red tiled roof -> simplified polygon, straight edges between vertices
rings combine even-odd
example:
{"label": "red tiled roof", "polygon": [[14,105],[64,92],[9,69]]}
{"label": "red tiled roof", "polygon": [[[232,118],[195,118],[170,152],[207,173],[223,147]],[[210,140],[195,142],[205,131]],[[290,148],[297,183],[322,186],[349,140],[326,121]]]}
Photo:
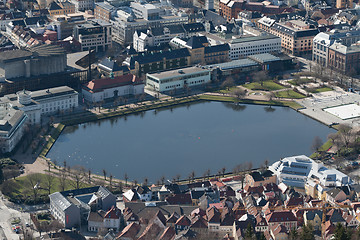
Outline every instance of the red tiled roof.
{"label": "red tiled roof", "polygon": [[175,224],[177,225],[184,226],[190,226],[191,224],[191,220],[190,222],[189,218],[184,215],[182,216],[177,220]]}
{"label": "red tiled roof", "polygon": [[140,229],[140,225],[135,223],[131,223],[122,230],[120,234],[115,238],[117,239],[121,239],[119,238],[125,237],[134,239],[136,235],[139,231]]}
{"label": "red tiled roof", "polygon": [[167,227],[164,231],[162,235],[160,236],[159,240],[170,240],[174,239],[174,237],[176,234],[175,230],[171,227]]}
{"label": "red tiled roof", "polygon": [[143,83],[141,79],[132,74],[126,74],[128,75],[117,76],[113,78],[106,78],[93,80],[86,84],[85,84],[83,88],[91,92],[96,92],[101,91],[105,89],[122,86],[131,85],[138,85]]}
{"label": "red tiled roof", "polygon": [[121,210],[114,206],[112,206],[110,210],[107,212],[106,213],[104,217],[105,218],[115,219],[119,219],[121,216]]}
{"label": "red tiled roof", "polygon": [[271,222],[282,222],[297,221],[297,220],[294,214],[290,211],[275,211],[266,216],[266,218],[268,223]]}

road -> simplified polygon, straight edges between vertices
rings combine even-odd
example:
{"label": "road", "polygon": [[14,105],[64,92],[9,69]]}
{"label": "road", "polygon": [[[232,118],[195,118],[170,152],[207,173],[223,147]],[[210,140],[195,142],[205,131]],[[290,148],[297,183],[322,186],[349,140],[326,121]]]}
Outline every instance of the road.
{"label": "road", "polygon": [[[6,201],[2,195],[0,197],[0,228],[1,226],[0,231],[1,240],[3,239],[14,240],[20,239],[21,234],[17,234],[12,231],[11,226],[12,228],[11,223],[12,219],[16,218],[20,218],[21,220],[20,226],[21,225],[25,226],[25,223],[29,223],[31,224],[29,212],[25,212],[16,210],[7,206],[4,201]],[[39,236],[38,232],[34,232],[34,237],[35,237]]]}

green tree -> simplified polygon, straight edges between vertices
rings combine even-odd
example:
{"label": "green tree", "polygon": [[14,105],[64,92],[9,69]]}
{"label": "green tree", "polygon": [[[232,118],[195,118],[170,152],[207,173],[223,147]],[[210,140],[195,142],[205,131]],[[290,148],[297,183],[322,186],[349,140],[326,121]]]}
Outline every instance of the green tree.
{"label": "green tree", "polygon": [[333,239],[336,240],[349,240],[351,239],[351,235],[350,231],[347,230],[342,224],[338,223],[336,226],[336,230],[335,228]]}
{"label": "green tree", "polygon": [[299,236],[300,236],[300,239],[305,240],[315,240],[314,231],[313,226],[310,224],[306,225],[304,225],[301,232]]}
{"label": "green tree", "polygon": [[254,230],[251,224],[250,223],[247,225],[247,229],[245,231],[245,239],[248,240],[256,239],[255,235]]}

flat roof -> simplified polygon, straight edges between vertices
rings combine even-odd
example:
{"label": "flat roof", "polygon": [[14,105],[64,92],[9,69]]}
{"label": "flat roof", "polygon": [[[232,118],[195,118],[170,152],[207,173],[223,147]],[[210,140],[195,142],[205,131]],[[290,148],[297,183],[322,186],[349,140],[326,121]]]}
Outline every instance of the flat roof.
{"label": "flat roof", "polygon": [[230,42],[230,44],[243,43],[248,42],[261,41],[266,40],[280,38],[278,37],[270,34],[266,34],[268,35],[259,36],[243,37],[235,39]]}
{"label": "flat roof", "polygon": [[264,63],[265,62],[270,62],[282,60],[280,58],[269,53],[261,53],[263,54],[258,54],[247,56],[250,58],[258,62]]}
{"label": "flat roof", "polygon": [[211,71],[204,67],[193,66],[195,67],[191,67],[166,71],[158,73],[146,74],[155,78],[160,79],[172,77],[181,76],[195,73],[202,72],[209,72]]}
{"label": "flat roof", "polygon": [[209,68],[217,67],[221,69],[222,70],[233,69],[245,67],[254,66],[258,65],[258,63],[250,59],[246,58],[245,59],[241,59],[235,60],[228,62],[218,64],[208,65],[206,66]]}
{"label": "flat roof", "polygon": [[31,93],[31,97],[36,101],[50,97],[52,97],[64,95],[72,93],[77,93],[75,90],[67,86],[63,86],[59,87],[53,88],[43,90],[35,91]]}

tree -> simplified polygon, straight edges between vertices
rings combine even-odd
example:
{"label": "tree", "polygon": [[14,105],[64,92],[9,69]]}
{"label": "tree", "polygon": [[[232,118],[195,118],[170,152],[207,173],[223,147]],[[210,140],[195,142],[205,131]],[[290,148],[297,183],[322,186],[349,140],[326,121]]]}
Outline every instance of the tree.
{"label": "tree", "polygon": [[245,231],[245,239],[247,240],[251,240],[256,239],[256,238],[253,227],[250,222],[247,226],[246,230]]}
{"label": "tree", "polygon": [[102,171],[103,173],[104,179],[106,182],[106,177],[107,173],[105,169],[103,169]]}
{"label": "tree", "polygon": [[346,148],[348,148],[350,142],[352,138],[352,129],[350,125],[344,124],[340,124],[338,129],[338,133],[342,141]]}
{"label": "tree", "polygon": [[148,178],[146,176],[144,179],[143,185],[146,186],[148,185]]}
{"label": "tree", "polygon": [[226,167],[223,167],[221,170],[222,175],[224,178],[225,175]]}
{"label": "tree", "polygon": [[299,236],[298,232],[297,232],[296,228],[294,228],[290,230],[289,235],[289,240],[297,240]]}
{"label": "tree", "polygon": [[340,223],[339,222],[336,226],[333,237],[334,240],[350,240],[351,238],[351,234],[348,234],[351,232],[347,231],[347,229]]}
{"label": "tree", "polygon": [[246,96],[247,92],[248,91],[238,88],[234,88],[236,89],[232,90],[230,94],[235,96],[237,99],[241,99]]}
{"label": "tree", "polygon": [[269,160],[267,159],[264,160],[264,165],[267,170],[269,164]]}
{"label": "tree", "polygon": [[176,177],[175,177],[177,182],[181,181],[180,180],[181,175],[179,174],[177,174]]}
{"label": "tree", "polygon": [[126,172],[124,175],[125,182],[125,186],[127,186],[127,183],[129,178]]}
{"label": "tree", "polygon": [[28,175],[26,179],[27,179],[28,188],[32,194],[32,196],[34,200],[34,202],[36,202],[40,188],[39,183],[40,185],[40,179],[39,174],[34,173],[29,175]]}
{"label": "tree", "polygon": [[91,183],[91,169],[88,169],[88,182]]}
{"label": "tree", "polygon": [[314,231],[313,226],[310,224],[306,225],[304,225],[300,234],[299,233],[300,239],[305,240],[315,240]]}
{"label": "tree", "polygon": [[80,166],[74,166],[72,170],[70,170],[71,178],[74,180],[70,182],[73,188],[78,189],[82,188],[82,184],[84,180],[86,177],[86,171],[84,167]]}
{"label": "tree", "polygon": [[269,79],[267,71],[257,71],[252,74],[253,83],[254,82],[259,82],[261,86],[263,86],[263,82]]}
{"label": "tree", "polygon": [[165,180],[165,176],[162,176],[160,179],[161,184],[164,185]]}
{"label": "tree", "polygon": [[112,189],[112,182],[113,178],[112,174],[110,174],[109,179],[110,189]]}
{"label": "tree", "polygon": [[323,145],[323,143],[320,137],[319,136],[315,136],[312,143],[311,147],[311,151],[316,152],[318,152],[319,148]]}
{"label": "tree", "polygon": [[62,191],[65,191],[66,187],[66,185],[67,173],[65,168],[62,168],[60,171],[60,176],[59,180],[60,186]]}
{"label": "tree", "polygon": [[226,88],[227,90],[231,89],[229,88],[235,85],[235,83],[232,77],[230,76],[226,78],[226,79],[221,85],[222,88]]}
{"label": "tree", "polygon": [[48,191],[48,195],[52,194],[51,193],[51,190],[53,186],[54,182],[54,177],[52,173],[50,172],[48,172],[45,177],[45,187]]}
{"label": "tree", "polygon": [[195,173],[193,170],[190,174],[190,177],[192,181],[193,183],[195,178]]}

